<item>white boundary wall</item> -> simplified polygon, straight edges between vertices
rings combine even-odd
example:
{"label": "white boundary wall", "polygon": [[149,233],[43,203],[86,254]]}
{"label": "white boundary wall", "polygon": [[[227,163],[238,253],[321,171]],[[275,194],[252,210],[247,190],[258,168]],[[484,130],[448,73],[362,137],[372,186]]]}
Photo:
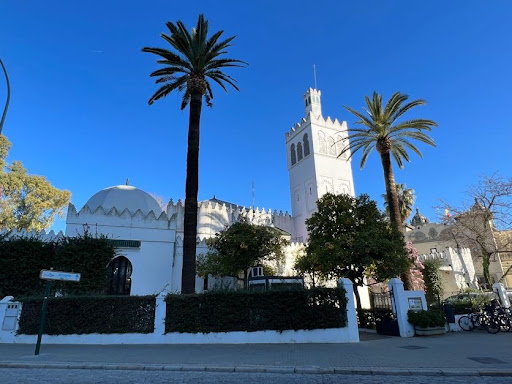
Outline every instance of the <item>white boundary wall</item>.
{"label": "white boundary wall", "polygon": [[[43,348],[45,344],[236,344],[259,343],[348,343],[359,342],[359,337],[355,305],[353,296],[352,283],[347,279],[340,279],[339,283],[347,292],[347,326],[343,328],[308,330],[265,331],[245,332],[199,333],[195,334],[183,333],[165,333],[165,316],[166,312],[165,295],[159,295],[156,300],[155,323],[155,331],[150,334],[102,334],[44,335],[42,340]],[[16,329],[0,329],[0,343],[31,344],[36,344],[37,335],[16,335],[17,323],[16,321]],[[8,297],[0,302],[0,324],[3,324],[6,313],[7,303],[14,304]]]}

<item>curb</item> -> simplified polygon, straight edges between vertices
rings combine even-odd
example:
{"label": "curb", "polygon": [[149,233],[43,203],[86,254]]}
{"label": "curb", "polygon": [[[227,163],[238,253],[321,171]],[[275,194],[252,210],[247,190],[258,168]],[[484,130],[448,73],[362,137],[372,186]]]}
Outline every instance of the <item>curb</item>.
{"label": "curb", "polygon": [[90,363],[28,363],[0,362],[0,368],[50,369],[75,369],[98,370],[126,370],[149,371],[210,372],[265,373],[296,374],[321,374],[354,375],[395,376],[481,376],[512,377],[512,369],[508,370],[482,370],[460,369],[426,369],[388,368],[351,368],[345,367],[341,368],[299,367],[257,366],[218,366],[184,365],[140,364],[112,364]]}

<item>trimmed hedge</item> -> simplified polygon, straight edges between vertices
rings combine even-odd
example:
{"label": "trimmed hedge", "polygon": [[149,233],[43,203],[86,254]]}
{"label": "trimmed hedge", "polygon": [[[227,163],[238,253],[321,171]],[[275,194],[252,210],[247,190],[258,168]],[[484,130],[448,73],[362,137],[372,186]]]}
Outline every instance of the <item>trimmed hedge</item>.
{"label": "trimmed hedge", "polygon": [[[154,296],[79,296],[73,297],[49,298],[48,309],[45,324],[44,333],[50,335],[83,334],[97,333],[101,334],[118,333],[152,333],[154,329],[156,300]],[[18,333],[23,334],[37,334],[39,326],[42,307],[42,298],[23,300]]]}
{"label": "trimmed hedge", "polygon": [[346,291],[342,288],[316,288],[308,290],[281,290],[260,292],[240,291],[228,291],[189,295],[170,295],[166,297],[167,308],[165,328],[166,332],[197,333],[244,331],[274,330],[281,331],[286,330],[338,328],[345,327],[347,323],[346,304]]}

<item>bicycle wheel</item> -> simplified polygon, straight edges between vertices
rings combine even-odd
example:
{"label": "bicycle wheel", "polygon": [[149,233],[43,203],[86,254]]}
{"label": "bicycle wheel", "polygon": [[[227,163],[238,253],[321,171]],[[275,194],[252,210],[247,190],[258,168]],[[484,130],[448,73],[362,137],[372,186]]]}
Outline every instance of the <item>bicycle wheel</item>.
{"label": "bicycle wheel", "polygon": [[463,316],[461,317],[460,317],[458,322],[461,329],[462,329],[465,331],[471,331],[474,329],[474,325],[470,317],[468,316]]}
{"label": "bicycle wheel", "polygon": [[488,333],[495,334],[499,332],[500,330],[500,326],[496,319],[491,318],[487,317],[485,322],[483,325],[485,329],[486,329]]}

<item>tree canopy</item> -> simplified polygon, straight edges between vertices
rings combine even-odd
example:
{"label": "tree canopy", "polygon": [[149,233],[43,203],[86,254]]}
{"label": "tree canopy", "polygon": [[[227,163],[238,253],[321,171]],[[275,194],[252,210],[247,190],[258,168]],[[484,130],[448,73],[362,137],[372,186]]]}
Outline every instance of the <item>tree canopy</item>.
{"label": "tree canopy", "polygon": [[244,286],[247,286],[248,269],[253,266],[262,265],[269,262],[279,262],[283,257],[283,248],[288,242],[276,228],[259,225],[253,225],[243,218],[215,235],[215,237],[207,240],[209,249],[208,254],[198,257],[198,265],[197,269],[200,276],[206,276],[210,274],[217,277],[231,276],[244,281]]}
{"label": "tree canopy", "polygon": [[375,148],[380,155],[384,173],[386,192],[391,222],[400,230],[402,223],[398,198],[395,187],[394,175],[391,162],[391,155],[401,169],[404,161],[410,162],[409,150],[422,157],[422,154],[416,146],[414,141],[422,142],[428,145],[435,146],[434,140],[424,132],[430,132],[432,127],[436,127],[437,123],[431,120],[423,119],[414,119],[399,121],[407,111],[415,107],[426,104],[425,100],[420,99],[407,102],[409,96],[396,91],[384,106],[381,94],[374,92],[372,98],[365,95],[366,107],[363,114],[349,107],[344,107],[359,119],[355,124],[361,126],[349,129],[348,144],[342,153],[349,150],[353,151],[350,156],[362,149],[362,156],[360,165],[362,169],[371,153]]}
{"label": "tree canopy", "polygon": [[0,135],[0,229],[14,229],[41,230],[49,228],[57,215],[62,215],[64,207],[68,204],[71,195],[69,191],[56,189],[44,176],[30,175],[19,160],[8,164],[6,160],[11,144],[4,135]]}
{"label": "tree canopy", "polygon": [[394,226],[390,226],[382,213],[378,209],[375,201],[370,200],[369,196],[364,194],[355,198],[345,194],[337,195],[328,193],[317,201],[318,211],[305,221],[309,232],[309,243],[306,249],[306,262],[299,260],[296,265],[296,269],[304,268],[304,264],[312,269],[317,269],[320,274],[328,279],[349,278],[353,283],[359,307],[359,298],[356,287],[363,285],[364,277],[370,275],[380,282],[399,275],[407,271],[410,265],[402,234]]}

